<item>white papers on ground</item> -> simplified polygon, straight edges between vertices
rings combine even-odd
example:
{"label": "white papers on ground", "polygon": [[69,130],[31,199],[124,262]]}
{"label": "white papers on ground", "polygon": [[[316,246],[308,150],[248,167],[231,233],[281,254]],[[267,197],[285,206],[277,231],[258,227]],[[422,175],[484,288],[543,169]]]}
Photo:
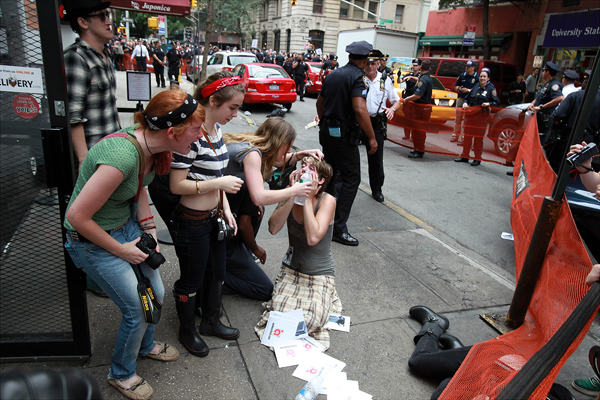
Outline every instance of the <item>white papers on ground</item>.
{"label": "white papers on ground", "polygon": [[308,336],[303,314],[301,308],[293,311],[285,313],[274,311],[270,312],[269,317],[261,343],[262,345],[271,346],[288,342]]}
{"label": "white papers on ground", "polygon": [[274,345],[273,348],[276,355],[279,368],[287,367],[289,366],[298,365],[304,357],[311,356],[317,353],[321,353],[325,350],[324,346],[309,336],[290,342]]}
{"label": "white papers on ground", "polygon": [[345,316],[333,314],[330,314],[328,322],[324,325],[324,329],[344,331],[345,332],[350,332],[350,316]]}

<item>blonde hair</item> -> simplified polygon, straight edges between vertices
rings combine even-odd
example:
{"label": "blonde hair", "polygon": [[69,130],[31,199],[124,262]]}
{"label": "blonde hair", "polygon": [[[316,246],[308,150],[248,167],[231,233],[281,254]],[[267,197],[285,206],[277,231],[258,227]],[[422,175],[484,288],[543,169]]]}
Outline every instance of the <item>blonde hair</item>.
{"label": "blonde hair", "polygon": [[256,148],[261,152],[262,158],[261,173],[265,182],[271,177],[273,168],[275,162],[280,148],[284,146],[291,146],[297,135],[295,129],[287,122],[280,117],[271,117],[260,126],[255,133],[248,132],[235,134],[223,133],[224,142],[230,143],[248,142],[251,148]]}

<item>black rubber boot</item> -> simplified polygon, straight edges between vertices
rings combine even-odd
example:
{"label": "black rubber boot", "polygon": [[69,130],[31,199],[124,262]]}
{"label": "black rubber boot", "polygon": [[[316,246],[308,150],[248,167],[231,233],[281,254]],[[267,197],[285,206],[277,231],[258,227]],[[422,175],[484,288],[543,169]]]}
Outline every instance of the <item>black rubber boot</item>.
{"label": "black rubber boot", "polygon": [[[203,289],[201,288],[196,292],[195,301],[195,306],[194,313],[197,317],[202,318],[202,307],[203,295],[202,297]],[[224,314],[222,309],[220,309],[219,314],[219,318],[223,317]]]}
{"label": "black rubber boot", "polygon": [[437,314],[427,307],[423,306],[415,306],[410,309],[409,313],[411,317],[421,323],[422,327],[419,333],[414,338],[415,345],[419,340],[425,333],[433,334],[438,338],[449,328],[449,322],[446,317]]}
{"label": "black rubber boot", "polygon": [[235,328],[228,327],[221,323],[220,318],[222,286],[222,282],[218,281],[207,281],[203,289],[204,293],[203,310],[202,320],[199,327],[200,334],[210,336],[215,336],[227,340],[237,339],[241,332]]}
{"label": "black rubber boot", "polygon": [[464,346],[459,339],[452,335],[445,333],[439,337],[439,342],[443,348],[447,350],[460,348],[464,347]]}
{"label": "black rubber boot", "polygon": [[188,351],[194,356],[203,357],[207,356],[209,352],[209,348],[207,345],[199,335],[195,327],[195,318],[194,314],[195,304],[195,293],[187,294],[179,289],[177,287],[177,281],[174,286],[173,291],[176,303],[176,310],[180,321],[179,338]]}

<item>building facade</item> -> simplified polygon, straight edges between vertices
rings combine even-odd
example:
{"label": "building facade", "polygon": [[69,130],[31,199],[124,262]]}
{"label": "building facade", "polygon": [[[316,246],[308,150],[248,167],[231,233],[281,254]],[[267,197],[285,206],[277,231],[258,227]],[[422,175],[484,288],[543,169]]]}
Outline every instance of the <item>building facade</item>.
{"label": "building facade", "polygon": [[[523,1],[515,2],[497,2],[489,6],[489,31],[491,43],[491,59],[514,64],[526,74],[531,73],[534,67],[549,61],[557,63],[562,69],[571,68],[582,72],[592,67],[600,42],[600,16],[597,0],[547,0],[538,2]],[[470,6],[453,9],[440,9],[435,2],[429,14],[425,36],[420,39],[420,45],[424,56],[461,57],[483,59],[483,8],[480,1],[475,0]],[[461,46],[466,25],[475,25],[476,33],[474,46]]]}
{"label": "building facade", "polygon": [[[338,0],[299,0],[294,7],[289,0],[266,0],[257,9],[251,23],[247,24],[244,30],[248,37],[244,39],[244,46],[249,47],[250,39],[257,39],[259,47],[288,52],[303,52],[309,49],[321,49],[323,53],[336,52],[339,31],[367,28],[378,24],[378,17]],[[430,0],[389,0],[384,2],[364,0],[348,0],[352,3],[380,16],[386,28],[413,33],[424,32],[427,22]]]}

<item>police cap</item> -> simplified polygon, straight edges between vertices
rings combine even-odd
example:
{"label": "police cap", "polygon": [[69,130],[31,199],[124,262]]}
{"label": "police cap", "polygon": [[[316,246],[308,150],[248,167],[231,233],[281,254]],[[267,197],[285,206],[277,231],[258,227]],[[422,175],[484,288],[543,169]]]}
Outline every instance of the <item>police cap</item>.
{"label": "police cap", "polygon": [[365,41],[358,41],[350,44],[346,46],[345,51],[349,53],[351,59],[365,59],[373,49],[372,45]]}
{"label": "police cap", "polygon": [[388,54],[384,54],[381,59],[385,61],[387,61],[389,59],[389,55]]}
{"label": "police cap", "polygon": [[476,63],[474,61],[468,60],[470,61],[467,61],[466,65],[467,67],[471,67],[476,66]]}
{"label": "police cap", "polygon": [[547,62],[545,65],[544,69],[554,74],[558,73],[560,70],[560,68],[555,64],[551,62]]}
{"label": "police cap", "polygon": [[370,62],[376,61],[382,59],[383,59],[384,55],[380,50],[376,50],[376,49],[370,52],[367,57],[367,61]]}
{"label": "police cap", "polygon": [[412,61],[412,65],[417,66],[415,65],[419,65],[420,66],[422,62],[422,60],[418,59],[413,59]]}
{"label": "police cap", "polygon": [[330,60],[337,60],[338,58],[336,54],[334,53],[330,53]]}
{"label": "police cap", "polygon": [[573,70],[565,70],[563,73],[564,77],[570,80],[574,81],[579,79],[579,74]]}
{"label": "police cap", "polygon": [[65,10],[65,19],[70,21],[71,20],[75,20],[80,17],[92,13],[92,12],[102,10],[110,7],[111,3],[107,1],[95,0],[62,0]]}

